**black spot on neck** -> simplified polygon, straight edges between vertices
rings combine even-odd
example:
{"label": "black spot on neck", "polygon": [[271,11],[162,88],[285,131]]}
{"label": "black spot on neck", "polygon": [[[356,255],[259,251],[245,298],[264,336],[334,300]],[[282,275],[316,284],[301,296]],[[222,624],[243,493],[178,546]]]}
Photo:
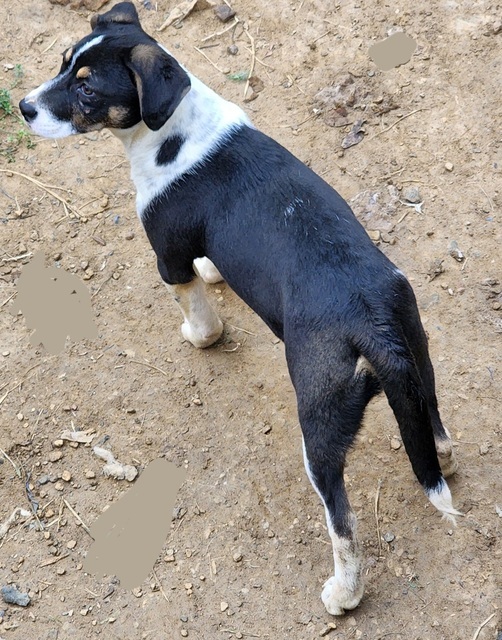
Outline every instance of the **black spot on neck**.
{"label": "black spot on neck", "polygon": [[173,161],[174,161],[180,150],[184,142],[184,138],[178,135],[176,135],[168,138],[163,142],[159,149],[157,153],[156,160],[158,164],[168,164]]}

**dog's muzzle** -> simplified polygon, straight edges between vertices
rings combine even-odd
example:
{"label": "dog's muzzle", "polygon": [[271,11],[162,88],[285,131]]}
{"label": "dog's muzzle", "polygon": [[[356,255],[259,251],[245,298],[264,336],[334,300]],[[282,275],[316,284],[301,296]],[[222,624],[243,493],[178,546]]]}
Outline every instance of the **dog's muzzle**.
{"label": "dog's muzzle", "polygon": [[37,109],[32,103],[28,102],[24,99],[19,102],[20,111],[27,123],[29,123],[35,119],[38,113]]}

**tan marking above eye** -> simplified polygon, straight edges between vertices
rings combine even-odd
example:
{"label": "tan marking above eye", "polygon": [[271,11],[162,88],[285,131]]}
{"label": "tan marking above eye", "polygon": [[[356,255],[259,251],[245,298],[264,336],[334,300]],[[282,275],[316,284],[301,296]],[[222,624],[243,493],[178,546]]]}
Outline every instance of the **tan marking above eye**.
{"label": "tan marking above eye", "polygon": [[76,77],[80,79],[84,79],[88,78],[91,74],[91,70],[90,67],[81,67],[77,72]]}
{"label": "tan marking above eye", "polygon": [[136,45],[131,52],[131,59],[133,63],[139,63],[143,65],[149,65],[153,66],[155,62],[161,55],[162,51],[158,46],[154,45]]}
{"label": "tan marking above eye", "polygon": [[70,47],[64,54],[64,60],[68,63],[71,59],[73,55],[73,47]]}

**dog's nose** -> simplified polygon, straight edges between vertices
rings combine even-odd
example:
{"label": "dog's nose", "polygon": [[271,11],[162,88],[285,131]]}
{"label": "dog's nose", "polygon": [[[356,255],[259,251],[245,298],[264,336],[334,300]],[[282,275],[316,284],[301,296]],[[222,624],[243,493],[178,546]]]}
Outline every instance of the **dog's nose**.
{"label": "dog's nose", "polygon": [[37,110],[33,104],[24,99],[20,101],[19,106],[21,112],[26,121],[29,122],[33,120],[37,115]]}

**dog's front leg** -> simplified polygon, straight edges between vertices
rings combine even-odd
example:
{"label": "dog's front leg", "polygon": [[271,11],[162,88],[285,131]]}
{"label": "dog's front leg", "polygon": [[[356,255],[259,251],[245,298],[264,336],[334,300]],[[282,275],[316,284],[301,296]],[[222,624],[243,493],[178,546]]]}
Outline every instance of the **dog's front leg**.
{"label": "dog's front leg", "polygon": [[179,284],[171,285],[166,283],[166,286],[173,296],[183,315],[184,321],[181,328],[183,337],[198,348],[207,348],[218,340],[223,330],[223,324],[218,316],[211,306],[206,296],[204,284],[200,277],[195,276],[192,281],[186,284]]}
{"label": "dog's front leg", "polygon": [[211,284],[215,284],[219,282],[223,281],[223,277],[218,270],[211,260],[206,257],[201,258],[196,258],[193,263],[196,270],[199,275],[206,283]]}

